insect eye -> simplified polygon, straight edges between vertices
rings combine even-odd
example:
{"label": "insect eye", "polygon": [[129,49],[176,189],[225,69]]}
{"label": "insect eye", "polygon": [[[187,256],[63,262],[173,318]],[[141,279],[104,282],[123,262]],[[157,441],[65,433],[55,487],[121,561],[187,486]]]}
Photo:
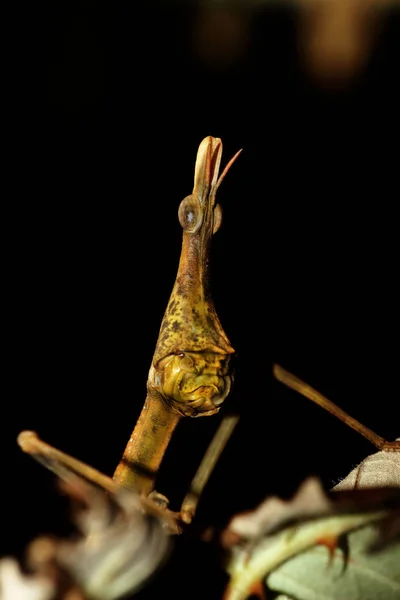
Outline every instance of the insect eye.
{"label": "insect eye", "polygon": [[181,225],[184,230],[190,233],[196,233],[200,227],[203,219],[202,212],[198,204],[192,196],[188,196],[183,199],[179,207],[178,214],[179,221]]}
{"label": "insect eye", "polygon": [[183,370],[191,372],[193,371],[195,366],[195,362],[191,356],[182,352],[177,355],[181,358],[180,365],[180,366]]}
{"label": "insect eye", "polygon": [[214,215],[213,230],[213,234],[215,234],[219,229],[221,225],[222,219],[222,210],[221,205],[217,204],[214,209]]}

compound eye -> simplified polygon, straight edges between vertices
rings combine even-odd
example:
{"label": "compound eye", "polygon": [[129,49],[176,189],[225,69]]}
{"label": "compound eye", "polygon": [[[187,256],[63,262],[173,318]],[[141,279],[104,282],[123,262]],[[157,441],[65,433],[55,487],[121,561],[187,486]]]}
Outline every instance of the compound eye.
{"label": "compound eye", "polygon": [[200,208],[198,203],[193,196],[188,196],[183,199],[179,207],[178,214],[179,221],[181,225],[184,230],[190,233],[196,233],[199,229],[202,223],[203,218],[203,214]]}
{"label": "compound eye", "polygon": [[194,372],[195,368],[195,362],[192,357],[182,352],[183,353],[179,353],[180,361],[180,368],[185,371],[190,372]]}
{"label": "compound eye", "polygon": [[222,219],[222,209],[220,205],[218,204],[217,203],[214,209],[213,234],[215,234],[219,229],[221,225]]}

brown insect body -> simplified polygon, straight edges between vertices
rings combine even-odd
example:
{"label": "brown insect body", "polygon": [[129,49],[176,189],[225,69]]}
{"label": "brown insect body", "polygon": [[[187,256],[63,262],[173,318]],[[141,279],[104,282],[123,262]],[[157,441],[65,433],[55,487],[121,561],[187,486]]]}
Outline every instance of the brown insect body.
{"label": "brown insect body", "polygon": [[234,351],[221,325],[212,300],[209,287],[209,259],[211,239],[221,224],[222,212],[216,201],[216,192],[227,171],[239,153],[234,156],[218,179],[223,144],[220,139],[209,136],[202,141],[197,152],[193,193],[182,200],[178,214],[183,230],[182,250],[176,279],[162,323],[147,381],[147,395],[144,407],[114,475],[114,480],[120,485],[134,488],[146,495],[152,491],[156,475],[174,429],[182,416],[207,416],[217,412],[230,391],[233,378],[230,360]]}

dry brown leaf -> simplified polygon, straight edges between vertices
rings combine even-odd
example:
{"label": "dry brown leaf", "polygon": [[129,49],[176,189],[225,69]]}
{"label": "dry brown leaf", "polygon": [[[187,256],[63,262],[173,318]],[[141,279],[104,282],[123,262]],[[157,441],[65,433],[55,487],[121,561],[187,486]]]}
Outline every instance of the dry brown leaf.
{"label": "dry brown leaf", "polygon": [[21,575],[18,563],[12,559],[0,560],[0,600],[81,600],[89,598],[100,600],[116,600],[128,594],[133,594],[149,581],[169,555],[171,536],[165,522],[157,513],[151,514],[146,511],[147,506],[137,494],[122,488],[112,495],[71,473],[62,486],[73,502],[73,520],[80,535],[65,539],[46,537],[37,538],[29,544],[26,554],[27,567],[34,575],[27,577]]}
{"label": "dry brown leaf", "polygon": [[27,576],[23,574],[16,560],[7,557],[0,560],[0,600],[49,600],[53,597],[54,587],[53,582],[43,576]]}
{"label": "dry brown leaf", "polygon": [[358,489],[386,487],[400,487],[400,452],[395,452],[379,451],[367,457],[343,479],[336,485],[334,486],[333,491],[340,491]]}
{"label": "dry brown leaf", "polygon": [[74,520],[83,535],[79,541],[60,542],[57,551],[57,559],[59,563],[81,587],[88,596],[102,600],[112,600],[128,593],[134,593],[146,583],[164,562],[169,553],[171,536],[164,530],[164,523],[154,515],[147,514],[140,497],[135,493],[122,489],[112,496],[96,489],[85,481],[77,479],[75,487],[68,483],[67,490],[71,496],[78,497],[81,505],[75,513]]}
{"label": "dry brown leaf", "polygon": [[236,516],[231,520],[229,527],[231,532],[244,539],[253,540],[276,530],[285,523],[310,517],[314,518],[328,513],[332,511],[333,504],[325,492],[319,480],[314,477],[308,477],[300,486],[297,492],[293,498],[287,501],[275,496],[269,497],[254,510],[247,513],[243,513]]}

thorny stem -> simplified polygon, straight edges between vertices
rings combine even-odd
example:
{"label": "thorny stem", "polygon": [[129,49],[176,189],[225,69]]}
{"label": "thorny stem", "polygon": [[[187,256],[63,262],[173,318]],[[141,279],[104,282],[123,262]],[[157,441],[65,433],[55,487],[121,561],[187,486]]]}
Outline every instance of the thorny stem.
{"label": "thorny stem", "polygon": [[285,529],[274,535],[262,538],[249,556],[246,548],[233,554],[227,568],[230,575],[230,580],[223,596],[223,600],[247,600],[250,596],[253,585],[261,580],[265,581],[270,573],[281,564],[297,554],[314,546],[319,538],[338,538],[343,534],[356,529],[361,526],[381,519],[385,515],[384,511],[376,511],[363,514],[333,515],[306,523],[300,528],[296,525],[289,529]]}

